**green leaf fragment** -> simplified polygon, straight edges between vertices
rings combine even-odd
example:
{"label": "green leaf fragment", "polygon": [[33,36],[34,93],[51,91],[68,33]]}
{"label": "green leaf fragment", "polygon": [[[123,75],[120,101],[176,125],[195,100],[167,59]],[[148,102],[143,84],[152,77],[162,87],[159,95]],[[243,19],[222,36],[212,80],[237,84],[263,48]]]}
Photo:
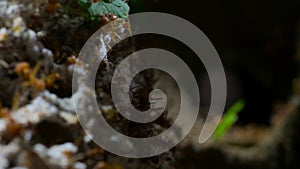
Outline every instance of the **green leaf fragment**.
{"label": "green leaf fragment", "polygon": [[102,1],[97,2],[92,4],[88,9],[88,11],[90,15],[93,19],[98,19],[100,14],[107,15],[111,13],[112,14],[116,15],[121,18],[125,18],[128,14],[130,9],[128,5],[128,4],[121,0],[114,0],[109,3]]}
{"label": "green leaf fragment", "polygon": [[220,140],[224,134],[228,131],[229,128],[233,126],[238,119],[238,113],[243,109],[245,105],[245,101],[243,100],[239,100],[233,105],[232,105],[224,115],[221,121],[217,127],[215,131],[213,136],[215,140]]}

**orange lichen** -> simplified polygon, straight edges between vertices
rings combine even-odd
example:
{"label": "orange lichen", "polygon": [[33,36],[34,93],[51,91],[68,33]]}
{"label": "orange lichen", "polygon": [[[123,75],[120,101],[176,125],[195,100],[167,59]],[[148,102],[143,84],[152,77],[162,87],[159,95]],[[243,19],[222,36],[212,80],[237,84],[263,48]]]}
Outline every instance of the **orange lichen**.
{"label": "orange lichen", "polygon": [[23,127],[21,124],[19,124],[12,120],[11,119],[6,128],[6,130],[3,135],[6,137],[12,138],[20,134],[21,131]]}
{"label": "orange lichen", "polygon": [[25,87],[33,87],[40,91],[41,91],[45,90],[46,86],[46,82],[43,80],[36,77],[36,75],[40,67],[40,63],[38,62],[33,69],[33,71],[30,67],[29,63],[25,62],[19,62],[21,63],[17,63],[15,67],[15,71],[19,76],[25,80],[26,80],[24,84]]}
{"label": "orange lichen", "polygon": [[25,62],[21,62],[17,63],[15,67],[15,71],[19,76],[24,78],[27,79],[29,78],[30,70],[30,68],[29,63]]}
{"label": "orange lichen", "polygon": [[21,94],[17,91],[16,91],[13,97],[13,99],[12,110],[16,110],[19,106],[21,97]]}
{"label": "orange lichen", "polygon": [[92,149],[88,151],[84,154],[85,157],[94,156],[98,154],[103,154],[105,151],[101,148],[96,148]]}
{"label": "orange lichen", "polygon": [[41,91],[45,90],[46,86],[45,82],[43,80],[39,79],[35,79],[35,87],[39,90]]}
{"label": "orange lichen", "polygon": [[105,162],[100,162],[93,168],[96,169],[121,169],[123,168],[119,165],[115,164],[109,164]]}
{"label": "orange lichen", "polygon": [[74,56],[70,56],[69,58],[68,56],[66,63],[67,65],[71,65],[76,63],[76,57]]}
{"label": "orange lichen", "polygon": [[49,88],[56,88],[59,86],[55,85],[55,81],[60,77],[58,73],[52,73],[48,75],[44,78],[44,79],[46,87]]}
{"label": "orange lichen", "polygon": [[5,108],[1,108],[0,113],[0,118],[7,118],[9,115],[9,109]]}
{"label": "orange lichen", "polygon": [[111,109],[112,110],[108,110],[107,113],[108,113],[106,117],[107,120],[110,121],[114,121],[115,120],[117,116],[117,112],[115,112],[115,111]]}
{"label": "orange lichen", "polygon": [[47,5],[45,10],[46,12],[51,14],[56,12],[61,6],[62,5],[58,2],[56,1],[58,0],[49,0],[49,3]]}
{"label": "orange lichen", "polygon": [[66,163],[71,164],[72,160],[72,155],[73,153],[69,151],[63,151],[63,153],[65,156],[68,162]]}
{"label": "orange lichen", "polygon": [[8,109],[6,108],[2,108],[4,109],[1,109],[0,117],[3,119],[4,119],[8,122],[6,126],[5,131],[4,131],[1,133],[0,133],[2,137],[6,139],[10,139],[14,138],[19,135],[20,135],[21,131],[23,128],[22,124],[16,123],[16,122],[12,117],[10,114]]}

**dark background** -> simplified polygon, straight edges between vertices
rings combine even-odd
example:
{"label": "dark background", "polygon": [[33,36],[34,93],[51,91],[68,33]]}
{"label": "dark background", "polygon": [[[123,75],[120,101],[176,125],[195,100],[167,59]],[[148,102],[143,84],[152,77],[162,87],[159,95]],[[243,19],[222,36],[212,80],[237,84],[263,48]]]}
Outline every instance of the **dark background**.
{"label": "dark background", "polygon": [[[143,1],[133,0],[130,3],[131,9],[131,13],[150,11],[155,11],[173,14],[184,18],[194,24],[206,34],[217,50],[225,67],[228,85],[228,94],[227,107],[231,105],[239,99],[245,99],[246,103],[246,107],[239,115],[239,124],[257,123],[260,124],[269,124],[274,104],[279,103],[283,103],[287,101],[292,91],[292,81],[297,75],[297,63],[296,59],[297,53],[297,43],[300,30],[300,0],[253,0],[249,1],[233,0],[229,1],[221,0],[200,1],[200,0],[185,1],[163,0],[147,0]],[[208,84],[205,84],[201,93],[205,104],[209,104],[209,95],[207,91]]]}

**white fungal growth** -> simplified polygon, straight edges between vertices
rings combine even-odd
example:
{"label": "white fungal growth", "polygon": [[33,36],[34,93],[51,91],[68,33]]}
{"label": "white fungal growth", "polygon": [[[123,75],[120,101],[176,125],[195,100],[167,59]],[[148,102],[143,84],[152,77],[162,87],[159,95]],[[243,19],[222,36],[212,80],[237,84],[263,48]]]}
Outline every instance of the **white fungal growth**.
{"label": "white fungal growth", "polygon": [[77,116],[71,113],[63,112],[63,111],[59,113],[59,116],[63,119],[69,124],[76,124],[78,121]]}
{"label": "white fungal growth", "polygon": [[[66,143],[59,145],[55,145],[49,148],[49,149],[43,145],[41,144],[37,144],[34,146],[34,150],[39,156],[45,160],[47,160],[50,164],[64,168],[68,168],[71,165],[72,161],[70,156],[78,151],[78,148],[72,143]],[[83,164],[79,163],[74,163],[74,165],[77,164],[77,168],[80,169],[82,169],[79,167],[83,167]]]}
{"label": "white fungal growth", "polygon": [[77,152],[78,148],[72,143],[67,143],[60,145],[56,145],[52,147],[48,150],[47,155],[50,159],[49,158],[50,163],[58,164],[61,167],[65,168],[70,165],[70,162],[68,154],[72,154]]}
{"label": "white fungal growth", "polygon": [[16,17],[13,21],[12,30],[13,28],[13,34],[15,37],[19,37],[24,33],[26,29],[26,25],[23,19],[24,18],[18,17]]}
{"label": "white fungal growth", "polygon": [[[4,119],[0,119],[0,133],[4,132],[6,129],[8,122],[8,121]],[[1,137],[0,139],[1,141]]]}
{"label": "white fungal growth", "polygon": [[15,140],[11,142],[7,145],[1,145],[0,143],[0,167],[1,169],[3,168],[7,168],[9,164],[9,158],[13,155],[19,151],[20,147],[17,140]]}
{"label": "white fungal growth", "polygon": [[33,100],[31,104],[29,104],[26,106],[19,109],[15,112],[13,112],[11,116],[16,123],[23,124],[34,123],[32,124],[37,123],[41,120],[52,115],[56,114],[58,111],[58,109],[54,106],[50,104],[50,103],[46,101],[40,96],[38,96]]}
{"label": "white fungal growth", "polygon": [[0,42],[6,41],[8,36],[8,30],[4,27],[0,29]]}
{"label": "white fungal growth", "polygon": [[73,165],[74,169],[86,169],[87,168],[86,164],[79,162],[74,163],[74,167]]}
{"label": "white fungal growth", "polygon": [[28,39],[29,42],[36,42],[37,40],[37,36],[36,32],[32,31],[34,30],[29,29],[25,32],[24,36]]}

